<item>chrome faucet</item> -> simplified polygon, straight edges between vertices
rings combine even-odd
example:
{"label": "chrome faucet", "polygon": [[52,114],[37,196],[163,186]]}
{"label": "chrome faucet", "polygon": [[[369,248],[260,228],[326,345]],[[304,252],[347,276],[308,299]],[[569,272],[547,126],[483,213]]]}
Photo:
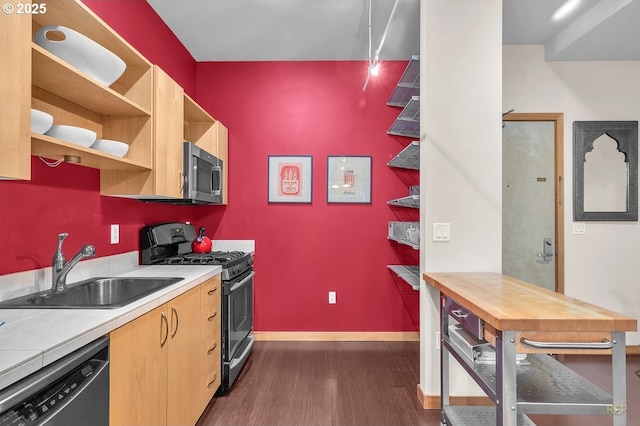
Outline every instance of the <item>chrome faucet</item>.
{"label": "chrome faucet", "polygon": [[85,245],[68,263],[62,251],[62,245],[64,240],[68,235],[68,233],[60,233],[58,237],[58,242],[57,249],[53,257],[52,264],[52,290],[55,292],[60,292],[66,290],[66,278],[71,269],[82,259],[95,256],[95,247],[92,245]]}

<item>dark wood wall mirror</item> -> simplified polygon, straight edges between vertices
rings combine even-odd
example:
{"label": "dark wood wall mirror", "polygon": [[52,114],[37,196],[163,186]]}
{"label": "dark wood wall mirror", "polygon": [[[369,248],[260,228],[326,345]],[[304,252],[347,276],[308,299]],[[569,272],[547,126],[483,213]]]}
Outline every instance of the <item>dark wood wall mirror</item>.
{"label": "dark wood wall mirror", "polygon": [[573,126],[574,136],[574,221],[638,221],[638,121],[576,121]]}

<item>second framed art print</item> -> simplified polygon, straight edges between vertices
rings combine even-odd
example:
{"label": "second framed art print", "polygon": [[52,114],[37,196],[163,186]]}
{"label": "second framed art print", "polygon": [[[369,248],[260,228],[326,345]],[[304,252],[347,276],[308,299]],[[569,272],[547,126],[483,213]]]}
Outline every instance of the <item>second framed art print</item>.
{"label": "second framed art print", "polygon": [[327,203],[347,203],[370,204],[372,193],[372,176],[371,172],[372,166],[372,156],[328,156],[327,183]]}

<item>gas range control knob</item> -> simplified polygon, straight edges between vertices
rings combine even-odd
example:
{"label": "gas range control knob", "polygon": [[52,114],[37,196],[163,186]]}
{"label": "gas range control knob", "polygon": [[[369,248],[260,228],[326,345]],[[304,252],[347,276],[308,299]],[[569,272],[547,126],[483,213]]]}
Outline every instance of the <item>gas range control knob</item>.
{"label": "gas range control knob", "polygon": [[233,273],[237,273],[239,271],[240,267],[241,266],[237,265],[233,267],[232,270]]}
{"label": "gas range control knob", "polygon": [[253,258],[249,258],[247,262],[248,266],[252,266],[254,263],[254,262]]}

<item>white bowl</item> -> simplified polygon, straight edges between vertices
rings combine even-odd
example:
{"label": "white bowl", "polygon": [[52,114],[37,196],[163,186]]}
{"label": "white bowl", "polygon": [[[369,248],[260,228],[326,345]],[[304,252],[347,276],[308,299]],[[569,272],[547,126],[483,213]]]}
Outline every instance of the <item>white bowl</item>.
{"label": "white bowl", "polygon": [[90,148],[94,149],[113,155],[117,157],[124,157],[128,151],[129,145],[123,142],[113,140],[105,139],[97,139],[91,146]]}
{"label": "white bowl", "polygon": [[[106,86],[110,86],[123,74],[126,68],[126,63],[119,57],[99,44],[84,35],[64,26],[48,25],[37,31],[34,38],[36,43],[45,49]],[[50,32],[61,34],[64,38],[60,41],[58,36],[54,41],[46,36]]]}
{"label": "white bowl", "polygon": [[35,133],[42,134],[48,131],[51,127],[53,123],[53,116],[45,112],[31,108],[31,131]]}
{"label": "white bowl", "polygon": [[95,132],[84,128],[67,125],[53,125],[46,133],[47,135],[72,143],[86,147],[90,147],[95,142],[97,135]]}

